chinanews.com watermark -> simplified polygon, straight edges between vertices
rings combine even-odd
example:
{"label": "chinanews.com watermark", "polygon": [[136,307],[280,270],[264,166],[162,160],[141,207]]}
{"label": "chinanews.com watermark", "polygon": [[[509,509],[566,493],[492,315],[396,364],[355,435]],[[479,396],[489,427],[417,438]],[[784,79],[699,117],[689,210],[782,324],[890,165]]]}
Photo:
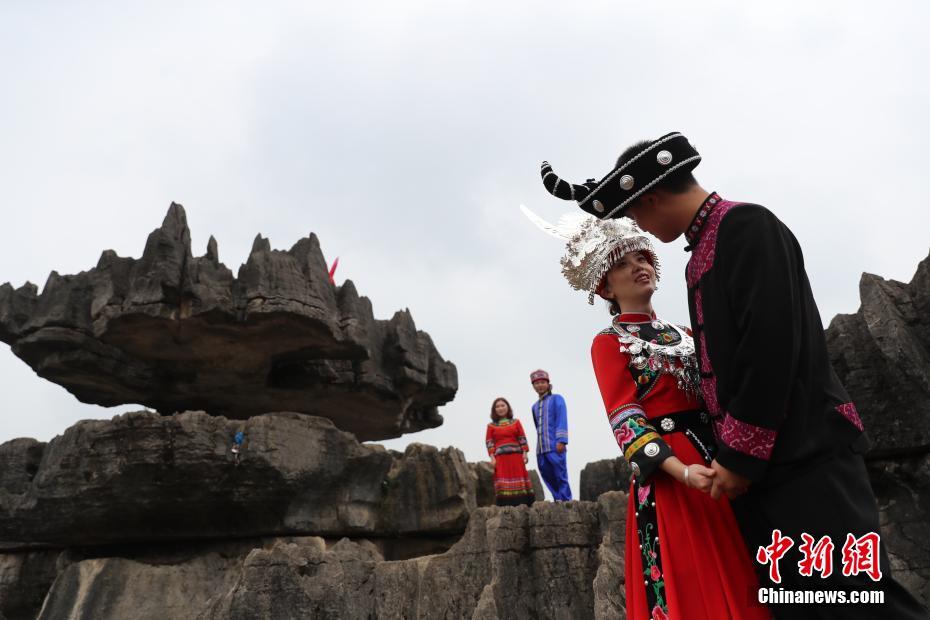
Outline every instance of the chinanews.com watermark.
{"label": "chinanews.com watermark", "polygon": [[780,588],[763,587],[758,589],[758,602],[767,605],[792,604],[816,604],[820,605],[835,604],[884,604],[884,591],[878,590],[868,590],[847,592],[842,590],[787,590]]}
{"label": "chinanews.com watermark", "polygon": [[[760,587],[758,591],[758,602],[767,605],[794,604],[816,604],[821,605],[844,604],[884,604],[884,591],[877,589],[850,590],[817,588],[817,577],[826,580],[837,572],[846,577],[865,575],[873,582],[879,582],[882,576],[880,564],[880,537],[877,533],[871,532],[859,537],[848,533],[840,551],[841,565],[834,568],[834,550],[836,546],[830,536],[823,536],[818,540],[806,533],[801,533],[801,540],[797,548],[802,558],[796,563],[799,576],[813,578],[810,589],[790,589],[770,586]],[[795,545],[795,540],[776,529],[772,533],[772,544],[758,547],[755,560],[762,566],[768,566],[769,578],[773,584],[783,583],[780,562]]]}

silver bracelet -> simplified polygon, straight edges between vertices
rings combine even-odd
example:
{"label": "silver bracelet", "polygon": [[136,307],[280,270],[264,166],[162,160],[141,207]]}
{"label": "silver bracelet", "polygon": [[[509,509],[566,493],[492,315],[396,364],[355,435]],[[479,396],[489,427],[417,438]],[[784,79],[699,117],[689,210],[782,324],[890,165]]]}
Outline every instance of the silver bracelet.
{"label": "silver bracelet", "polygon": [[686,486],[690,488],[689,475],[689,466],[685,464],[684,471],[684,482]]}

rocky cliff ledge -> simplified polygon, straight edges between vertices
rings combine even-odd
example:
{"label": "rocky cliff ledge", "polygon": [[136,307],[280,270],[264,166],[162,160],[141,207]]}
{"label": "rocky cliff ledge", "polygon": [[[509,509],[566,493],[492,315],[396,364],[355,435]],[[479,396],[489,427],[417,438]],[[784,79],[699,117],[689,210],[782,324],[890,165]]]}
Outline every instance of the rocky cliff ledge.
{"label": "rocky cliff ledge", "polygon": [[[310,534],[327,537],[439,537],[462,533],[476,505],[476,476],[458,449],[411,444],[403,454],[376,445],[360,444],[350,433],[337,430],[329,420],[293,413],[265,414],[241,423],[195,411],[166,417],[152,412],[137,412],[102,420],[81,421],[47,444],[24,438],[0,444],[0,549],[79,546],[107,544]],[[246,433],[240,466],[235,465],[230,452],[231,438],[240,427]]]}
{"label": "rocky cliff ledge", "polygon": [[603,494],[597,502],[546,503],[527,508],[481,508],[475,511],[461,540],[445,553],[395,561],[385,560],[377,545],[364,540],[328,540],[318,537],[284,537],[156,547],[125,546],[104,550],[86,549],[64,552],[36,551],[0,555],[0,599],[7,601],[5,610],[9,617],[82,618],[332,618],[565,619],[593,618],[614,620],[624,618],[622,537],[625,493]]}
{"label": "rocky cliff ledge", "polygon": [[311,234],[286,251],[271,250],[269,240],[257,236],[248,259],[236,276],[219,261],[216,241],[211,237],[205,256],[193,257],[185,212],[180,205],[172,204],[161,228],[150,234],[141,259],[124,258],[106,250],[94,269],[74,275],[51,274],[41,294],[29,283],[17,289],[7,284],[0,285],[0,338],[42,377],[59,384],[83,402],[101,405],[140,404],[166,414],[193,409],[238,419],[273,411],[291,411],[326,417],[363,441],[390,438],[442,424],[436,407],[451,401],[457,389],[456,367],[442,358],[426,333],[417,331],[408,311],[397,312],[390,320],[374,320],[370,300],[359,296],[350,280],[338,287],[331,284],[317,237]]}

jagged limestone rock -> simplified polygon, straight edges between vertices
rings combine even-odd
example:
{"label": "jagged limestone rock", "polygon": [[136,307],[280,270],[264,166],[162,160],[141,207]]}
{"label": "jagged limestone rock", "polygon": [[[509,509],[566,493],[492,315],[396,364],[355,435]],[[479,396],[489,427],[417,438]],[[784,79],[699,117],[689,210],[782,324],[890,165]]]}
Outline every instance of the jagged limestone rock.
{"label": "jagged limestone rock", "polygon": [[598,497],[605,492],[619,490],[625,491],[629,489],[632,472],[628,463],[623,457],[612,458],[588,463],[583,469],[580,475],[580,499],[588,501],[597,501]]}
{"label": "jagged limestone rock", "polygon": [[622,562],[622,542],[616,534],[623,531],[626,496],[621,493],[614,498],[605,495],[600,502],[539,503],[529,508],[477,508],[462,538],[445,553],[397,561],[385,560],[371,541],[345,539],[335,542],[313,537],[290,537],[206,543],[175,548],[160,546],[138,549],[126,546],[61,563],[38,618],[209,618],[240,619],[294,617],[333,618],[415,618],[552,619],[622,618]]}
{"label": "jagged limestone rock", "polygon": [[408,310],[398,312],[389,320],[375,320],[370,301],[359,296],[350,280],[338,287],[331,284],[318,239],[313,233],[286,251],[272,250],[268,239],[257,237],[247,261],[236,276],[218,260],[217,242],[211,237],[205,257],[192,256],[190,233],[182,206],[173,203],[161,227],[150,234],[141,259],[124,258],[105,250],[95,268],[73,275],[51,274],[41,294],[29,283],[15,290],[8,284],[0,285],[0,338],[42,377],[61,385],[83,402],[106,406],[141,404],[166,414],[193,409],[238,419],[273,411],[294,411],[328,418],[363,441],[390,438],[442,424],[437,407],[450,401],[458,388],[455,365],[443,360],[427,334],[417,330]]}
{"label": "jagged limestone rock", "polygon": [[826,331],[827,342],[833,367],[854,401],[873,444],[870,458],[906,456],[930,452],[930,256],[920,263],[911,282],[907,284],[863,273],[860,283],[861,308],[854,314],[840,314],[835,317]]}

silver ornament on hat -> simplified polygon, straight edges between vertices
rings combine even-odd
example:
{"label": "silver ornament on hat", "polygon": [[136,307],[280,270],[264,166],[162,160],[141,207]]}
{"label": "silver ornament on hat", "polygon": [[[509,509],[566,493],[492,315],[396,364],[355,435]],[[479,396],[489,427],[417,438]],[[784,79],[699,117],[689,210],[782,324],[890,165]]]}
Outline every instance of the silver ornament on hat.
{"label": "silver ornament on hat", "polygon": [[631,190],[634,185],[634,178],[630,175],[627,174],[622,176],[619,181],[620,187],[625,190]]}
{"label": "silver ornament on hat", "polygon": [[656,159],[659,164],[664,166],[669,164],[672,162],[673,158],[672,154],[666,150],[662,150],[657,153]]}
{"label": "silver ornament on hat", "polygon": [[660,264],[649,236],[638,227],[634,221],[627,218],[600,220],[592,216],[575,212],[563,215],[556,224],[552,225],[521,204],[523,214],[545,232],[566,242],[566,252],[561,259],[562,273],[573,289],[588,292],[588,302],[592,305],[595,294],[605,275],[622,257],[632,252],[644,252],[648,254],[658,281],[660,274]]}

